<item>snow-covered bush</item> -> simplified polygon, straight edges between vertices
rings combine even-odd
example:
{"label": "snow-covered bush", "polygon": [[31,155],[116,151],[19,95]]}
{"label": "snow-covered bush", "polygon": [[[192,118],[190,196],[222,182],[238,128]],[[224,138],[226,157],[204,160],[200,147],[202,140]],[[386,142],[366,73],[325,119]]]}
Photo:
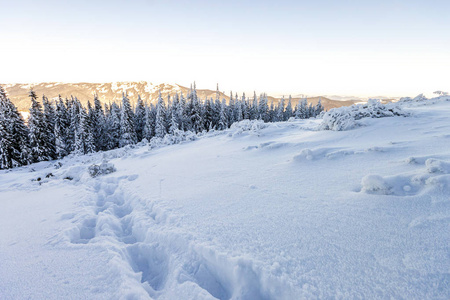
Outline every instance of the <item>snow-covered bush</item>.
{"label": "snow-covered bush", "polygon": [[150,141],[150,148],[158,148],[158,147],[170,145],[177,144],[187,141],[192,141],[197,139],[198,138],[196,134],[191,131],[174,130],[176,131],[172,134],[167,134],[163,137],[153,137]]}
{"label": "snow-covered bush", "polygon": [[111,163],[109,163],[104,160],[100,165],[93,165],[89,166],[88,170],[91,177],[96,177],[100,175],[103,175],[112,173],[116,171],[116,170],[113,164]]}
{"label": "snow-covered bush", "polygon": [[269,126],[268,124],[261,120],[250,120],[246,119],[241,121],[233,123],[230,128],[229,131],[229,136],[235,136],[240,134],[243,132],[248,131],[255,132],[255,133],[260,131],[260,130]]}
{"label": "snow-covered bush", "polygon": [[358,125],[357,120],[364,118],[377,118],[397,116],[405,116],[409,115],[401,109],[399,105],[394,103],[383,104],[378,101],[380,100],[370,99],[367,104],[363,104],[353,105],[349,107],[341,107],[332,109],[323,115],[323,120],[319,129],[326,130],[342,131],[352,129]]}
{"label": "snow-covered bush", "polygon": [[417,96],[413,98],[409,97],[404,97],[400,98],[399,102],[401,103],[402,102],[418,102],[428,100],[424,94],[421,94],[417,95]]}

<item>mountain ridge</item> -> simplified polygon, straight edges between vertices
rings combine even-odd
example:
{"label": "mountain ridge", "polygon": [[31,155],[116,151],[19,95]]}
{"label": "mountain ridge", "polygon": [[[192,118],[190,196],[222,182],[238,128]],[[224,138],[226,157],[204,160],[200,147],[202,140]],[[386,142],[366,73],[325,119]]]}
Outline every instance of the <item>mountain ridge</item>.
{"label": "mountain ridge", "polygon": [[[122,93],[126,93],[134,106],[139,95],[146,103],[156,103],[160,91],[165,101],[167,101],[168,95],[172,96],[176,93],[182,93],[186,97],[189,92],[190,88],[177,84],[160,83],[156,84],[145,81],[131,81],[126,82],[90,83],[86,82],[72,83],[51,82],[2,84],[12,102],[18,107],[19,111],[28,111],[30,105],[30,101],[28,97],[29,90],[33,89],[38,96],[45,95],[50,99],[56,99],[60,94],[62,98],[77,97],[84,104],[94,99],[94,95],[98,95],[99,99],[102,103],[117,102],[122,101]],[[345,106],[349,106],[361,100],[333,100],[326,97],[318,96],[308,98],[308,103],[317,104],[320,99],[326,110],[337,107]],[[208,89],[197,89],[197,94],[200,99],[211,98],[216,99],[216,91]],[[276,104],[282,98],[278,97],[268,96],[269,104],[272,100]],[[230,96],[223,92],[220,92],[220,99],[224,98],[229,102]],[[293,107],[302,98],[293,96],[292,101]],[[252,98],[253,94],[245,96]],[[242,94],[237,96],[241,98]]]}

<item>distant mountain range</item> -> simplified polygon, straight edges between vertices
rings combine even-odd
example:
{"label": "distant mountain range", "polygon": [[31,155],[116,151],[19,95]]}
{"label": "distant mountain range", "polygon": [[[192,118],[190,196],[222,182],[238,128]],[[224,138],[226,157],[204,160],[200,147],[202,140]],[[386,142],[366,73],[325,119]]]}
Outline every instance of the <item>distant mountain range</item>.
{"label": "distant mountain range", "polygon": [[[189,92],[190,88],[175,84],[154,84],[149,82],[141,81],[139,82],[124,82],[102,83],[61,83],[53,82],[29,84],[0,84],[6,91],[12,102],[18,107],[19,111],[28,111],[30,105],[30,101],[28,95],[31,88],[36,92],[40,98],[44,93],[50,99],[57,98],[59,94],[64,98],[72,96],[77,97],[84,105],[89,100],[93,100],[95,94],[97,94],[101,102],[105,103],[114,102],[118,102],[122,100],[122,93],[126,92],[133,105],[136,101],[139,94],[144,101],[151,103],[156,103],[160,90],[166,101],[168,95],[174,96],[176,92],[181,93],[186,97]],[[320,99],[326,110],[337,107],[351,105],[361,101],[360,99],[354,100],[332,100],[326,97],[310,97],[307,101],[315,105]],[[197,89],[197,94],[200,99],[211,98],[215,99],[216,95],[216,91],[207,89]],[[219,98],[229,100],[229,95],[221,92]],[[297,96],[292,98],[293,107],[301,98]],[[268,96],[269,101],[278,102],[280,98]],[[253,97],[253,95],[245,95],[248,97]]]}

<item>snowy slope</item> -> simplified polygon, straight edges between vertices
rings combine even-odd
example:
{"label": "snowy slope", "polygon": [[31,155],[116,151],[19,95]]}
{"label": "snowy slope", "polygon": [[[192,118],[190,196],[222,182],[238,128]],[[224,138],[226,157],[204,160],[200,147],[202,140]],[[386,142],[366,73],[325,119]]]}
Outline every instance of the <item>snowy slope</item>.
{"label": "snowy slope", "polygon": [[[46,162],[0,173],[0,299],[7,299],[254,299],[350,298],[447,299],[450,290],[450,100],[442,99],[402,104],[412,116],[359,120],[357,128],[346,131],[320,131],[320,119],[268,124],[243,122],[226,131],[207,134],[192,142],[152,149],[145,145],[78,157],[67,157],[59,164]],[[104,159],[115,165],[116,172],[91,179],[87,167]]]}

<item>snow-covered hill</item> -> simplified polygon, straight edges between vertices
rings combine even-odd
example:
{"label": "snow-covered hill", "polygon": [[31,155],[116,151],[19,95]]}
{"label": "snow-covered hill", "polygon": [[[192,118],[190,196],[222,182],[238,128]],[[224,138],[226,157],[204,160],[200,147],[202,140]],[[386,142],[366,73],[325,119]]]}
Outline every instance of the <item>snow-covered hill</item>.
{"label": "snow-covered hill", "polygon": [[[60,161],[46,162],[0,172],[0,299],[330,299],[448,299],[450,289],[450,98],[400,103],[407,117],[363,118],[354,122],[348,131],[318,130],[325,127],[319,119],[267,124],[244,121],[223,132],[212,132],[181,144],[151,148],[146,144],[83,156],[70,156]],[[113,165],[117,171],[92,178],[88,167],[104,160]]]}

